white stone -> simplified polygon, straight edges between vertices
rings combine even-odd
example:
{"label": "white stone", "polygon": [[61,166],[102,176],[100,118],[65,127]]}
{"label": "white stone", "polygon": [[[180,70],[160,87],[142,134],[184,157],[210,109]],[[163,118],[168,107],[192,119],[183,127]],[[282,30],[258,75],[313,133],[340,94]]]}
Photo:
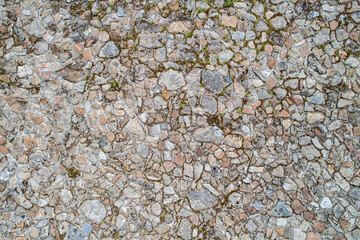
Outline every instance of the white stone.
{"label": "white stone", "polygon": [[61,200],[65,205],[69,205],[73,198],[73,197],[72,193],[68,190],[67,189],[63,189],[60,194],[61,196]]}
{"label": "white stone", "polygon": [[107,158],[106,154],[102,151],[100,149],[99,154],[99,158],[102,160],[106,160]]}
{"label": "white stone", "polygon": [[128,132],[132,134],[139,135],[143,135],[144,133],[144,131],[142,127],[136,117],[135,118],[128,120],[130,121],[126,124],[125,129]]}
{"label": "white stone", "polygon": [[80,208],[80,212],[82,212],[88,219],[93,221],[99,224],[106,216],[106,210],[103,204],[98,200],[87,200],[83,202]]}
{"label": "white stone", "polygon": [[326,209],[332,208],[332,206],[333,206],[331,201],[328,197],[324,197],[321,202],[320,205],[321,208]]}
{"label": "white stone", "polygon": [[121,214],[119,214],[116,219],[116,227],[119,229],[123,227],[126,223],[126,218]]}
{"label": "white stone", "polygon": [[19,66],[18,69],[18,76],[21,78],[29,76],[32,74],[32,70],[30,66],[26,65],[22,66]]}
{"label": "white stone", "polygon": [[305,240],[306,238],[306,233],[297,228],[295,228],[294,231],[294,238],[292,239],[301,240]]}
{"label": "white stone", "polygon": [[176,90],[184,86],[185,84],[185,80],[183,75],[181,72],[171,69],[167,71],[162,73],[160,77],[159,84],[161,86],[169,90]]}

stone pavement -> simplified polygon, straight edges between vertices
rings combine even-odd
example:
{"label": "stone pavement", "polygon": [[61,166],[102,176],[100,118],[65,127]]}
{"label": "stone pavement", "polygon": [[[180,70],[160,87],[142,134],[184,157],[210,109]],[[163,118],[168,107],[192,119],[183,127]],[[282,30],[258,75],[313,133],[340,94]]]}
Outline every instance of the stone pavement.
{"label": "stone pavement", "polygon": [[356,0],[202,0],[105,0],[0,0],[0,239],[64,239],[73,240],[96,239],[214,239],[222,240],[275,239],[312,240],[323,239],[360,239],[360,3]]}

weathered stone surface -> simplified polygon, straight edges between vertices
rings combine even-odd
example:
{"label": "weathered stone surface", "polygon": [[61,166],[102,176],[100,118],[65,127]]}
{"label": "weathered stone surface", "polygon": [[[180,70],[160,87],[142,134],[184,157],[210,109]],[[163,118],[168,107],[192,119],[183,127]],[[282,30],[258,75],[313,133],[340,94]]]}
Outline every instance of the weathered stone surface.
{"label": "weathered stone surface", "polygon": [[81,205],[79,210],[90,220],[95,222],[99,224],[106,216],[107,212],[103,204],[98,200],[85,200]]}
{"label": "weathered stone surface", "polygon": [[84,65],[83,63],[77,63],[79,64],[70,65],[58,71],[57,73],[66,80],[75,83],[79,81],[82,73],[82,69]]}
{"label": "weathered stone surface", "polygon": [[229,61],[230,60],[231,60],[234,55],[235,54],[231,51],[229,50],[225,50],[221,52],[218,55],[219,62],[222,64]]}
{"label": "weathered stone surface", "polygon": [[324,94],[323,94],[320,92],[315,92],[312,96],[307,98],[307,102],[308,101],[315,104],[325,104],[325,99]]}
{"label": "weathered stone surface", "polygon": [[193,24],[189,21],[176,21],[171,23],[170,23],[167,29],[170,33],[186,33],[191,32],[193,28]]}
{"label": "weathered stone surface", "polygon": [[124,129],[128,132],[132,134],[139,135],[143,135],[144,133],[144,131],[139,121],[135,116],[134,118],[129,120],[127,124],[125,125]]}
{"label": "weathered stone surface", "polygon": [[120,51],[119,49],[113,41],[109,41],[111,42],[107,42],[104,47],[100,50],[99,57],[104,58],[113,58],[119,55]]}
{"label": "weathered stone surface", "polygon": [[140,194],[142,193],[137,190],[131,187],[128,187],[124,189],[123,193],[125,197],[133,199],[137,199],[141,197],[142,195]]}
{"label": "weathered stone surface", "polygon": [[75,225],[70,225],[68,229],[66,234],[66,238],[70,240],[86,240],[87,238],[83,231],[82,231],[74,226]]}
{"label": "weathered stone surface", "polygon": [[270,20],[270,21],[272,25],[275,29],[282,29],[286,27],[287,25],[287,23],[284,17],[280,16],[276,17]]}
{"label": "weathered stone surface", "polygon": [[329,29],[324,29],[320,31],[315,35],[313,42],[314,40],[315,45],[320,45],[325,43],[330,39],[329,34]]}
{"label": "weathered stone surface", "polygon": [[296,200],[292,202],[292,205],[291,205],[293,209],[295,212],[295,213],[299,214],[307,210],[302,204],[299,200],[296,199]]}
{"label": "weathered stone surface", "polygon": [[349,192],[349,194],[350,198],[354,201],[360,201],[360,188],[358,187],[352,187]]}
{"label": "weathered stone surface", "polygon": [[161,86],[169,90],[176,90],[182,87],[186,84],[185,81],[183,74],[179,71],[176,71],[172,69],[162,73],[160,77],[159,82],[160,86]]}
{"label": "weathered stone surface", "polygon": [[180,224],[178,230],[177,235],[183,238],[184,239],[192,239],[192,230],[191,226],[192,226],[189,220],[187,219],[183,219]]}
{"label": "weathered stone surface", "polygon": [[330,1],[280,0],[258,1],[213,0],[207,1],[74,1],[43,1],[0,1],[0,215],[0,239],[276,239],[360,239],[358,226],[360,193],[359,163],[360,155],[360,47],[359,43],[360,3],[349,0]]}
{"label": "weathered stone surface", "polygon": [[190,203],[191,207],[196,211],[198,211],[210,208],[217,204],[218,201],[217,200],[209,191],[203,189],[201,190],[194,190],[189,192],[187,196],[188,196]]}
{"label": "weathered stone surface", "polygon": [[121,229],[125,226],[126,222],[126,218],[121,214],[119,214],[116,218],[116,227],[119,229]]}
{"label": "weathered stone surface", "polygon": [[321,201],[320,203],[320,207],[324,209],[329,209],[333,207],[331,206],[333,206],[331,201],[328,197],[324,197]]}
{"label": "weathered stone surface", "polygon": [[238,18],[235,16],[231,16],[223,15],[222,17],[221,24],[227,27],[231,27],[235,28],[236,27],[238,22]]}
{"label": "weathered stone surface", "polygon": [[193,135],[193,136],[196,141],[207,142],[217,143],[217,144],[222,142],[224,138],[222,130],[216,127],[206,127],[208,128],[204,128],[196,129]]}
{"label": "weathered stone surface", "polygon": [[288,216],[292,215],[292,209],[287,205],[281,201],[279,201],[275,207],[275,213],[279,216]]}
{"label": "weathered stone surface", "polygon": [[221,92],[226,85],[225,82],[219,73],[214,72],[205,70],[207,71],[205,71],[202,72],[202,82],[206,88],[215,93],[217,93]]}
{"label": "weathered stone surface", "polygon": [[312,160],[321,156],[320,152],[312,145],[307,145],[309,146],[305,146],[301,148],[301,152],[308,160]]}
{"label": "weathered stone surface", "polygon": [[215,114],[217,111],[217,104],[216,99],[210,96],[202,96],[200,100],[200,103],[203,107],[205,111],[211,114]]}
{"label": "weathered stone surface", "polygon": [[236,148],[241,148],[242,146],[243,140],[242,136],[236,135],[227,135],[224,140],[225,143],[230,146]]}
{"label": "weathered stone surface", "polygon": [[322,113],[314,112],[310,112],[308,113],[307,114],[307,120],[309,124],[319,123],[323,122],[325,117]]}
{"label": "weathered stone surface", "polygon": [[18,76],[21,78],[29,76],[32,74],[32,70],[30,66],[29,65],[25,65],[23,66],[19,66],[18,69]]}

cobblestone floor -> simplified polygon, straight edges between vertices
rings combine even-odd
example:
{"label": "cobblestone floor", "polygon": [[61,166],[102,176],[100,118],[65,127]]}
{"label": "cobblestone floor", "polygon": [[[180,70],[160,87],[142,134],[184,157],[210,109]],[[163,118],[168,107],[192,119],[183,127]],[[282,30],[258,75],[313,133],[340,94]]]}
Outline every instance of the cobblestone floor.
{"label": "cobblestone floor", "polygon": [[189,0],[105,0],[0,0],[0,239],[66,239],[70,240],[101,239],[213,239],[221,240],[280,239],[308,240],[329,239],[360,239],[360,2],[355,0],[302,1],[298,0],[205,0],[201,1]]}

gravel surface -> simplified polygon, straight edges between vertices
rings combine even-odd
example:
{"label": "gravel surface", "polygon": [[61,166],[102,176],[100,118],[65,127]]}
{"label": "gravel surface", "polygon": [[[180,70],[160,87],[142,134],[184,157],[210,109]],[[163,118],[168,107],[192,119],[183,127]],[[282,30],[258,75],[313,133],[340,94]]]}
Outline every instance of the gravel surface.
{"label": "gravel surface", "polygon": [[0,0],[0,240],[49,239],[63,240],[110,239],[193,239],[240,240],[282,239],[297,240],[343,239],[360,240],[360,3],[356,0],[202,0],[142,0]]}

